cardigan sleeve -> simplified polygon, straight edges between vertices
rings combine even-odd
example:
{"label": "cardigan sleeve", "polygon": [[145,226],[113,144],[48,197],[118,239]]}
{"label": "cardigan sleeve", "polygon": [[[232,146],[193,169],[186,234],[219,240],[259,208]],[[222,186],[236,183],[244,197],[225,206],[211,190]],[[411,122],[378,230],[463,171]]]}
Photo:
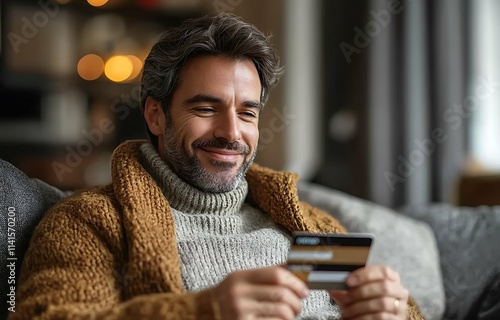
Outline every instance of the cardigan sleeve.
{"label": "cardigan sleeve", "polygon": [[408,301],[408,307],[407,320],[425,320],[420,311],[420,310],[415,302],[411,296]]}
{"label": "cardigan sleeve", "polygon": [[214,320],[210,291],[146,294],[125,299],[123,291],[123,274],[126,251],[122,227],[119,222],[119,216],[105,215],[109,211],[105,204],[93,208],[104,215],[100,223],[90,223],[83,213],[89,211],[64,202],[46,215],[36,228],[28,250],[25,255],[16,294],[16,310],[9,315],[10,320],[87,319],[99,320],[104,319],[195,319]]}

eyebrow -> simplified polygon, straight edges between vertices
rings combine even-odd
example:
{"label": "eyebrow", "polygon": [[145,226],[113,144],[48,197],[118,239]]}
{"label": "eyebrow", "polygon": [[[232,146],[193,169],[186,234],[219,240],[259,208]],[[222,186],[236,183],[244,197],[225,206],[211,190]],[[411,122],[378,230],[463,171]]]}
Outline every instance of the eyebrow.
{"label": "eyebrow", "polygon": [[243,104],[248,107],[256,108],[260,110],[263,108],[262,103],[260,101],[252,100],[248,100],[243,103]]}
{"label": "eyebrow", "polygon": [[[223,99],[222,99],[218,97],[206,94],[196,94],[196,95],[186,100],[185,100],[183,104],[188,105],[192,105],[197,103],[204,102],[219,104],[223,104],[224,103]],[[260,101],[252,100],[247,100],[243,102],[243,106],[255,108],[262,109],[262,105]]]}

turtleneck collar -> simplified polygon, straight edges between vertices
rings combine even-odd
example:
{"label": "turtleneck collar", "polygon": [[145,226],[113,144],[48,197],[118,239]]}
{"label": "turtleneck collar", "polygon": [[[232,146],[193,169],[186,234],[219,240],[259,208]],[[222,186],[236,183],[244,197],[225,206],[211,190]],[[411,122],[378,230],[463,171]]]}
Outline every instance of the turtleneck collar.
{"label": "turtleneck collar", "polygon": [[225,193],[211,193],[205,192],[194,187],[187,183],[175,174],[165,161],[163,161],[151,143],[145,143],[140,146],[141,156],[141,162],[144,167],[157,183],[173,209],[186,213],[207,213],[223,215],[234,214],[240,210],[246,198],[248,191],[248,185],[245,179],[233,190]]}

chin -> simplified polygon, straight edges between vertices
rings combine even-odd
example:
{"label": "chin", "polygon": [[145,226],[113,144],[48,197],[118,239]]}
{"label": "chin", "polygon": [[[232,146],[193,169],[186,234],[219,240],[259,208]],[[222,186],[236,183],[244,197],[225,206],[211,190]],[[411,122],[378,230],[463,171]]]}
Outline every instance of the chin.
{"label": "chin", "polygon": [[237,175],[237,170],[226,171],[218,170],[208,170],[209,175],[213,178],[214,181],[219,181],[220,183],[229,184],[236,179]]}
{"label": "chin", "polygon": [[207,180],[201,181],[197,181],[195,186],[200,189],[206,192],[213,193],[221,193],[228,192],[232,191],[237,188],[241,181],[232,175],[231,178],[227,177],[213,176],[209,176]]}

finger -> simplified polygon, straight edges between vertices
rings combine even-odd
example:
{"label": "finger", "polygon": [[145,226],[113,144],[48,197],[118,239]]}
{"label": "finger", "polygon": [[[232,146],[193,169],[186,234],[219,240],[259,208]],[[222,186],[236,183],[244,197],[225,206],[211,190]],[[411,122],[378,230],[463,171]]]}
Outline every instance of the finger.
{"label": "finger", "polygon": [[384,319],[389,318],[393,318],[393,316],[398,316],[405,315],[407,310],[407,303],[403,302],[396,298],[392,297],[382,297],[373,299],[356,302],[346,306],[342,307],[342,317],[346,319],[357,319],[363,316],[367,315],[371,315],[373,317],[370,319],[377,318]]}
{"label": "finger", "polygon": [[259,319],[264,318],[275,317],[282,320],[284,319],[289,320],[294,320],[296,316],[290,306],[285,303],[275,302],[270,302],[267,301],[263,302],[255,302],[254,310],[253,314]]}
{"label": "finger", "polygon": [[306,284],[292,273],[284,268],[279,266],[274,266],[276,267],[271,267],[253,270],[249,270],[246,274],[248,282],[271,285],[280,285],[285,286],[294,292],[298,297],[302,298],[306,298],[309,294],[309,290]]}
{"label": "finger", "polygon": [[395,315],[391,314],[387,315],[388,314],[378,315],[370,314],[368,315],[364,315],[359,317],[346,319],[344,320],[372,320],[376,319],[393,320],[402,320],[406,318],[401,318],[401,316],[399,315]]}
{"label": "finger", "polygon": [[256,300],[262,302],[273,302],[284,303],[289,305],[293,311],[295,315],[299,314],[302,308],[302,302],[300,298],[293,292],[289,288],[282,286],[258,285],[260,286],[254,286],[252,290],[251,297]]}
{"label": "finger", "polygon": [[409,295],[408,291],[399,283],[393,281],[385,280],[380,281],[371,282],[355,287],[348,291],[348,296],[346,299],[346,303],[349,303],[349,301],[358,301],[372,299],[374,298],[387,296],[397,298],[401,300],[407,301]]}
{"label": "finger", "polygon": [[396,282],[400,282],[399,274],[388,266],[365,266],[367,267],[360,268],[350,273],[346,280],[347,286],[352,287],[357,286],[365,283],[387,279]]}

